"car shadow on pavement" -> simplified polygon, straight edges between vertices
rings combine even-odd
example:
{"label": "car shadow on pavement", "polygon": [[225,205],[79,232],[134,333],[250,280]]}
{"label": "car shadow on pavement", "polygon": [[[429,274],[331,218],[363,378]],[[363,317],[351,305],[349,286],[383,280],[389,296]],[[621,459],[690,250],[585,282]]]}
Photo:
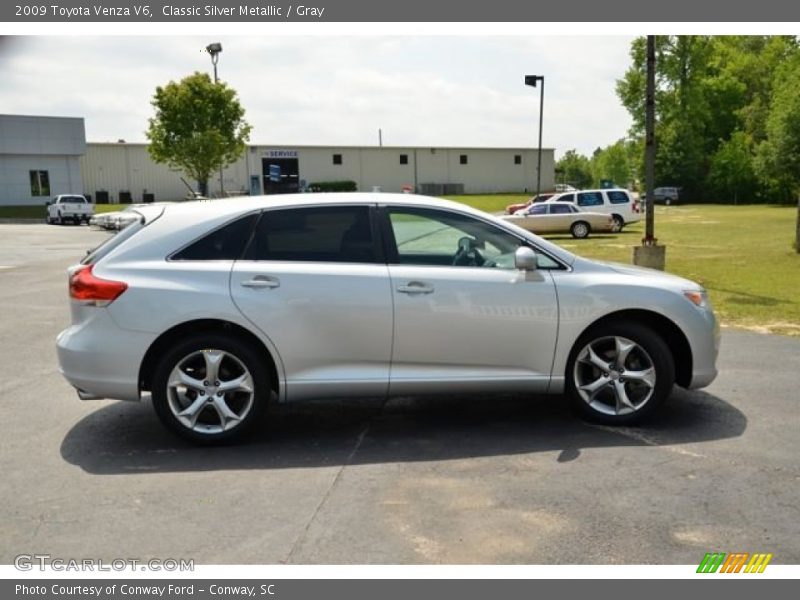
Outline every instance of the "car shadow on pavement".
{"label": "car shadow on pavement", "polygon": [[615,428],[583,422],[572,413],[564,397],[511,395],[468,397],[401,397],[390,401],[326,401],[274,407],[265,422],[244,441],[234,446],[197,447],[174,436],[162,428],[148,403],[114,403],[97,410],[74,425],[61,444],[62,458],[89,473],[101,474],[295,468],[399,462],[432,461],[558,451],[557,462],[579,461],[582,449],[607,447],[670,446],[739,437],[748,425],[744,414],[728,402],[704,392],[676,389],[669,401],[647,426]]}

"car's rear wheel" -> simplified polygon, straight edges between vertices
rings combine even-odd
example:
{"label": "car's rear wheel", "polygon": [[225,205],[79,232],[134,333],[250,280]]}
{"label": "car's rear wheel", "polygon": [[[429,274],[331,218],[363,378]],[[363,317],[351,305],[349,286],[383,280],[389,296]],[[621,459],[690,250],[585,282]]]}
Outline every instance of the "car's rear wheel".
{"label": "car's rear wheel", "polygon": [[567,368],[567,391],[578,410],[589,419],[608,424],[629,424],[647,417],[669,396],[675,380],[674,360],[668,346],[660,336],[648,327],[635,323],[616,321],[600,325],[585,333],[574,346]]}
{"label": "car's rear wheel", "polygon": [[619,215],[614,214],[616,215],[612,215],[612,220],[613,222],[612,227],[612,231],[616,233],[622,231],[623,227],[624,227],[625,223],[624,219]]}
{"label": "car's rear wheel", "polygon": [[573,223],[570,229],[571,233],[574,238],[580,239],[588,237],[590,231],[590,227],[588,223],[581,221]]}
{"label": "car's rear wheel", "polygon": [[250,345],[235,338],[217,334],[200,334],[181,341],[163,356],[155,371],[152,384],[152,398],[156,413],[166,427],[181,436],[200,444],[215,444],[241,438],[259,419],[266,408],[270,391],[268,372],[258,352]]}

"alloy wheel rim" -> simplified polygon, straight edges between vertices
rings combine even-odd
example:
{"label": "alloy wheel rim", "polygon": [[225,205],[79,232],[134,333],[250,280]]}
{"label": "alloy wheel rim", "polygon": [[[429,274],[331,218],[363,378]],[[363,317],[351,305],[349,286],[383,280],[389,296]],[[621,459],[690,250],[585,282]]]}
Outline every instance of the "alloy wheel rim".
{"label": "alloy wheel rim", "polygon": [[641,410],[653,396],[656,384],[656,370],[652,359],[643,347],[630,339],[619,336],[608,336],[593,340],[581,349],[576,358],[573,371],[575,389],[586,404],[599,413],[612,416],[624,416]]}
{"label": "alloy wheel rim", "polygon": [[582,224],[578,224],[575,228],[575,231],[578,237],[583,237],[587,234],[587,229],[586,225]]}
{"label": "alloy wheel rim", "polygon": [[231,353],[217,349],[204,349],[190,353],[178,362],[171,372],[167,381],[167,395],[168,405],[177,422],[188,429],[201,434],[219,434],[239,426],[252,409],[254,401],[254,385],[252,375],[243,362]]}

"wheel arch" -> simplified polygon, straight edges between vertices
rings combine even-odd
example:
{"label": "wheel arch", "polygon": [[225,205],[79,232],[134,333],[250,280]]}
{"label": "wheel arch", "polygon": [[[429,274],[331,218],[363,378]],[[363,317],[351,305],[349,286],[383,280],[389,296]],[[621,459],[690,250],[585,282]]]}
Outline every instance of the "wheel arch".
{"label": "wheel arch", "polygon": [[578,341],[594,328],[616,321],[635,322],[647,326],[662,338],[670,349],[675,366],[676,383],[683,387],[688,387],[692,380],[693,358],[690,344],[686,336],[677,324],[663,315],[652,311],[641,309],[627,309],[610,313],[597,319],[584,329],[578,337],[570,353],[574,352]]}
{"label": "wheel arch", "polygon": [[150,346],[146,352],[140,366],[139,375],[139,391],[150,391],[152,387],[152,378],[157,365],[158,359],[166,349],[178,340],[188,335],[203,333],[221,333],[235,337],[252,345],[264,355],[266,366],[270,375],[271,385],[274,392],[279,393],[280,383],[276,362],[271,352],[261,339],[250,331],[240,325],[229,321],[218,319],[197,319],[179,324],[162,333]]}

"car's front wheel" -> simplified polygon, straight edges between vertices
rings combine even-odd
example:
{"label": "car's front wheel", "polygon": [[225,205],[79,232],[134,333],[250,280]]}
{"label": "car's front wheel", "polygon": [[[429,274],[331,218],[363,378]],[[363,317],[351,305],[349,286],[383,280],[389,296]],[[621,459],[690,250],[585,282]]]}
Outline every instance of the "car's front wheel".
{"label": "car's front wheel", "polygon": [[573,223],[570,230],[573,237],[577,239],[580,239],[588,237],[590,230],[588,223],[581,221]]}
{"label": "car's front wheel", "polygon": [[181,436],[201,444],[215,444],[239,438],[250,430],[266,409],[270,393],[269,376],[262,357],[252,346],[236,338],[217,334],[200,334],[185,339],[166,352],[155,370],[152,385],[152,398],[156,413],[166,427]]}
{"label": "car's front wheel", "polygon": [[567,391],[578,410],[589,419],[608,424],[629,424],[647,417],[669,396],[675,380],[675,365],[670,349],[658,334],[644,325],[619,321],[606,323],[592,329],[582,336],[574,346],[568,365],[567,376]]}

